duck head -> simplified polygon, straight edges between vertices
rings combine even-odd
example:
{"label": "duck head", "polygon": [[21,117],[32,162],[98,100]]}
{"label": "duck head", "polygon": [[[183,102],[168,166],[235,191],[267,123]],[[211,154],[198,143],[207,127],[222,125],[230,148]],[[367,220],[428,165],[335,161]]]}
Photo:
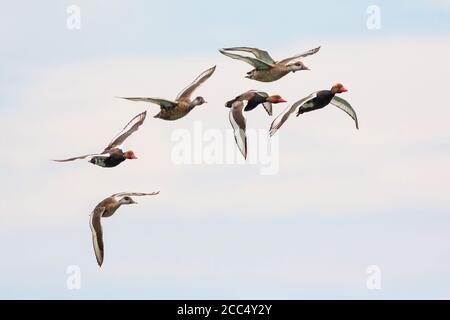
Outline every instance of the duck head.
{"label": "duck head", "polygon": [[119,204],[122,205],[136,204],[138,203],[134,201],[131,197],[127,196],[124,197],[119,200]]}
{"label": "duck head", "polygon": [[133,151],[129,150],[130,151],[126,151],[123,155],[125,159],[138,159],[134,153]]}
{"label": "duck head", "polygon": [[274,104],[288,102],[279,95],[273,95],[268,97],[267,96],[266,101]]}
{"label": "duck head", "polygon": [[199,96],[197,97],[192,101],[191,105],[195,107],[196,106],[197,106],[207,103],[203,97]]}
{"label": "duck head", "polygon": [[349,91],[340,83],[338,83],[334,85],[333,86],[331,89],[332,93],[336,94],[337,93],[341,93]]}
{"label": "duck head", "polygon": [[287,65],[288,70],[294,72],[304,70],[311,70],[308,67],[303,64],[303,62],[299,61]]}

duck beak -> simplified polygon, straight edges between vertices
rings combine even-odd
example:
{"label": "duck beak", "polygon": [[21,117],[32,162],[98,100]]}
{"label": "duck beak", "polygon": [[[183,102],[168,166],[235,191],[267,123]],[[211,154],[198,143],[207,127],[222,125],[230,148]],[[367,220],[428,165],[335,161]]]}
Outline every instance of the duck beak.
{"label": "duck beak", "polygon": [[282,98],[277,101],[280,103],[284,103],[288,102],[288,101]]}
{"label": "duck beak", "polygon": [[133,200],[132,201],[131,203],[133,204],[137,204],[139,203]]}
{"label": "duck beak", "polygon": [[132,155],[130,159],[139,159],[134,155]]}
{"label": "duck beak", "polygon": [[341,92],[346,92],[349,90],[344,87],[342,89],[341,87]]}

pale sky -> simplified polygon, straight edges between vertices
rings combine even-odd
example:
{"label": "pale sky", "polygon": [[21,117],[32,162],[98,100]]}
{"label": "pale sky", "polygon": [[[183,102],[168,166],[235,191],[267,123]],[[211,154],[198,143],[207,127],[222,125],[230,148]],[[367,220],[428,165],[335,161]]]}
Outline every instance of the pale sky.
{"label": "pale sky", "polygon": [[[450,140],[448,90],[450,43],[450,1],[358,1],[301,3],[297,1],[229,1],[218,3],[207,1],[166,1],[162,4],[151,1],[42,1],[38,4],[21,1],[2,4],[0,26],[2,71],[0,75],[0,117],[4,155],[0,160],[2,170],[0,238],[0,298],[28,298],[243,299],[450,298],[450,232]],[[332,106],[288,121],[278,135],[278,171],[272,175],[261,175],[262,164],[175,164],[172,153],[176,145],[172,138],[180,129],[201,140],[208,131],[231,137],[226,101],[247,90],[256,89],[282,95],[290,104],[316,90],[326,89],[341,81],[350,91],[341,96],[351,103],[359,116],[360,131],[347,115]],[[321,52],[304,60],[312,71],[291,74],[274,83],[260,83],[243,78],[250,66],[223,56],[216,49],[231,46],[256,46],[270,51],[275,58],[282,58],[321,45]],[[152,117],[159,110],[155,106],[119,100],[115,96],[149,95],[172,99],[202,71],[217,64],[216,73],[196,92],[209,102],[178,121],[167,122]],[[49,160],[100,151],[133,116],[148,109],[146,124],[126,142],[139,158],[112,169],[98,168],[84,161],[61,164]],[[113,217],[104,220],[105,260],[101,270],[95,263],[88,218],[95,205],[110,194],[123,191],[147,192],[161,190],[160,196],[136,199],[139,205],[120,208]],[[246,114],[249,130],[268,130],[271,120],[261,108]],[[81,30],[68,30],[66,8],[77,4],[81,10]],[[381,290],[369,290],[366,285],[369,265],[377,265],[381,271]],[[68,290],[66,269],[73,264],[81,270],[81,289]],[[369,5],[378,5],[381,11],[380,30],[369,30],[366,24]],[[266,139],[249,138],[249,148],[258,149]],[[274,106],[274,116],[287,106]]]}

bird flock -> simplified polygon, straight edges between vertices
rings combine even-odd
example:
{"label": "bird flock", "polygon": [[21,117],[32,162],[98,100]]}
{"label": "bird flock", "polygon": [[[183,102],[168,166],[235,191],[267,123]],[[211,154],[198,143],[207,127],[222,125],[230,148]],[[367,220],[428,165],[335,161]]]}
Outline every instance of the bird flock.
{"label": "bird flock", "polygon": [[[220,48],[219,52],[230,58],[243,61],[255,68],[247,73],[246,78],[262,82],[273,82],[289,74],[304,70],[311,70],[299,59],[316,54],[321,49],[318,47],[279,61],[275,61],[268,52],[260,49],[247,47]],[[288,102],[279,95],[270,95],[265,92],[254,90],[250,90],[225,103],[225,107],[229,108],[229,120],[232,126],[237,147],[245,158],[247,158],[246,120],[244,113],[262,105],[268,115],[272,116],[272,105]],[[337,83],[328,90],[322,90],[314,92],[296,102],[279,114],[272,123],[269,130],[270,137],[274,135],[292,114],[300,115],[304,113],[323,108],[329,104],[333,105],[347,113],[354,121],[357,129],[359,129],[357,114],[349,103],[336,95],[348,91],[341,83]],[[165,120],[176,120],[185,116],[196,107],[206,103],[206,101],[201,95],[192,99],[193,92],[211,77],[216,70],[215,66],[203,72],[190,84],[180,92],[174,100],[151,97],[117,97],[125,100],[152,103],[160,106],[160,111],[153,117]],[[53,160],[59,162],[68,162],[81,159],[86,159],[94,165],[106,168],[116,167],[126,160],[138,159],[133,150],[124,151],[123,145],[126,139],[140,128],[146,118],[147,112],[145,111],[132,118],[127,124],[111,141],[102,152],[84,155],[61,160]],[[102,266],[104,258],[103,232],[100,218],[112,216],[121,205],[137,204],[133,197],[158,195],[160,191],[148,193],[134,192],[123,192],[114,194],[101,201],[94,209],[90,216],[90,225],[95,255],[98,265]],[[254,56],[246,56],[234,53],[236,51],[249,53]]]}

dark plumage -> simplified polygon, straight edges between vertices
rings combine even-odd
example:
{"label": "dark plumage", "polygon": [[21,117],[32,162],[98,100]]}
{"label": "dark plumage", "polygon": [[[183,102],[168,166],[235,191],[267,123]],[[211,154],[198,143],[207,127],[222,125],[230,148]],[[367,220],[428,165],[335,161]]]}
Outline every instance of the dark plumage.
{"label": "dark plumage", "polygon": [[127,159],[137,159],[133,151],[129,150],[130,151],[123,152],[120,146],[130,135],[137,131],[144,121],[146,117],[146,111],[134,117],[124,128],[103,151],[102,153],[98,154],[92,154],[75,157],[67,159],[59,160],[53,160],[59,162],[67,162],[76,160],[89,158],[89,162],[95,165],[108,168],[114,167],[118,165]]}
{"label": "dark plumage", "polygon": [[323,90],[315,92],[296,102],[290,107],[289,107],[278,116],[272,123],[270,129],[270,136],[273,136],[284,123],[289,118],[291,114],[296,113],[297,117],[301,114],[323,108],[328,105],[331,104],[337,107],[348,114],[355,122],[356,128],[359,129],[358,121],[356,113],[350,104],[345,100],[336,96],[336,94],[346,92],[347,90],[342,84],[338,83],[333,86],[330,90]]}
{"label": "dark plumage", "polygon": [[230,122],[234,130],[235,142],[245,159],[247,156],[247,148],[246,125],[246,120],[243,114],[243,111],[248,111],[252,110],[262,103],[262,105],[270,116],[272,115],[272,103],[277,103],[286,102],[281,96],[277,95],[270,96],[266,93],[252,90],[242,94],[234,99],[229,101],[224,105],[228,108],[230,108],[229,117]]}

